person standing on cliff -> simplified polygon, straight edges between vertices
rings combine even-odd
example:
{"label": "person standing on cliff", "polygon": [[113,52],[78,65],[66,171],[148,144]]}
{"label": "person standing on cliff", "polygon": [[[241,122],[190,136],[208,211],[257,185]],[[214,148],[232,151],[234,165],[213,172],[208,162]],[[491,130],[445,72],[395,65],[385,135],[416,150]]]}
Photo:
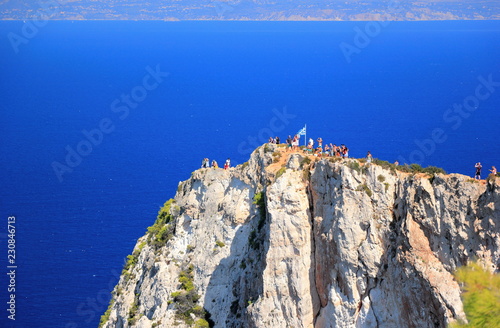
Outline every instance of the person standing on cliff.
{"label": "person standing on cliff", "polygon": [[291,136],[290,134],[286,140],[287,146],[287,151],[291,151],[292,149],[292,144],[293,140]]}
{"label": "person standing on cliff", "polygon": [[475,179],[479,180],[480,178],[481,180],[480,174],[481,176],[481,172],[482,166],[480,162],[478,162],[477,164],[476,162],[475,169],[476,167]]}
{"label": "person standing on cliff", "polygon": [[367,163],[371,163],[373,158],[371,152],[369,151],[367,152],[366,161]]}
{"label": "person standing on cliff", "polygon": [[325,144],[324,151],[324,152],[327,157],[330,156],[330,148],[328,144]]}
{"label": "person standing on cliff", "polygon": [[299,147],[299,136],[297,135],[295,135],[292,142],[293,148],[292,150],[294,151],[298,151]]}
{"label": "person standing on cliff", "polygon": [[492,166],[492,169],[490,171],[493,176],[496,176],[497,174],[497,170],[495,166]]}

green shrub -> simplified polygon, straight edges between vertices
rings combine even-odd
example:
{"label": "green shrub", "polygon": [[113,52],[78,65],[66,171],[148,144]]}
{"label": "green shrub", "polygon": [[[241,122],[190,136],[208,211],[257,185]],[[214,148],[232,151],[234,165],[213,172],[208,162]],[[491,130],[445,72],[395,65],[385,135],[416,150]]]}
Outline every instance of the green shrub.
{"label": "green shrub", "polygon": [[171,213],[171,207],[175,201],[174,199],[169,199],[159,211],[158,214],[157,219],[154,224],[147,229],[148,238],[147,239],[148,243],[156,250],[166,245],[166,244],[173,236],[173,231],[174,229],[173,224],[169,224],[175,219]]}
{"label": "green shrub", "polygon": [[101,316],[100,321],[98,328],[100,328],[104,326],[104,325],[109,319],[113,305],[114,305],[115,301],[116,300],[112,299],[111,300],[107,309],[103,315]]}
{"label": "green shrub", "polygon": [[348,162],[347,166],[352,170],[357,171],[355,172],[361,173],[361,168],[359,162],[358,162],[354,160],[353,160],[349,162]]}
{"label": "green shrub", "polygon": [[286,167],[283,167],[279,169],[276,174],[276,179],[277,179],[286,172]]}
{"label": "green shrub", "polygon": [[461,322],[451,324],[450,327],[455,328],[461,327],[480,328],[500,328],[500,275],[491,273],[486,271],[477,263],[471,263],[470,265],[459,268],[455,274],[455,278],[460,282],[464,291],[462,295],[464,307],[464,311],[468,320],[468,324]]}
{"label": "green shrub", "polygon": [[359,185],[357,189],[359,191],[365,191],[368,196],[370,197],[372,196],[372,192],[370,188],[365,184],[367,183],[360,185]]}
{"label": "green shrub", "polygon": [[221,242],[223,241],[217,240],[216,242],[216,246],[221,247],[221,248],[225,246],[225,243]]}
{"label": "green shrub", "polygon": [[386,193],[387,192],[389,188],[390,184],[389,186],[389,183],[385,182],[384,184],[385,188]]}
{"label": "green shrub", "polygon": [[188,244],[190,245],[187,245],[186,249],[187,253],[192,252],[195,248],[195,246]]}
{"label": "green shrub", "polygon": [[198,319],[195,323],[195,328],[207,328],[209,327],[209,323],[204,319]]}
{"label": "green shrub", "polygon": [[273,151],[273,149],[270,145],[266,143],[264,147],[264,153],[268,153]]}
{"label": "green shrub", "polygon": [[248,241],[251,248],[255,250],[258,250],[260,247],[259,239],[257,237],[257,232],[254,230],[253,229],[249,235],[249,237]]}
{"label": "green shrub", "polygon": [[424,168],[418,164],[414,163],[415,164],[401,166],[397,166],[397,170],[401,171],[401,172],[417,174],[415,173],[424,173],[432,175],[437,174],[446,174],[445,170],[441,168],[433,166],[429,166],[425,168]]}
{"label": "green shrub", "polygon": [[127,259],[122,270],[122,275],[124,275],[125,279],[125,281],[128,281],[130,277],[130,272],[135,266],[138,262],[139,255],[146,244],[146,242],[142,242],[133,252],[132,254],[127,256]]}
{"label": "green shrub", "polygon": [[175,199],[168,199],[170,200],[166,201],[162,208],[159,210],[156,223],[165,224],[169,223],[173,218],[170,212],[171,206],[175,203]]}
{"label": "green shrub", "polygon": [[189,291],[193,289],[194,289],[193,280],[194,277],[193,272],[194,268],[193,264],[190,264],[187,268],[187,269],[180,272],[179,277],[179,281],[181,284],[181,288],[184,290]]}
{"label": "green shrub", "polygon": [[194,267],[191,263],[186,269],[179,273],[180,290],[176,291],[171,294],[172,300],[171,304],[175,304],[176,318],[182,320],[188,325],[192,325],[195,323],[191,315],[191,313],[199,318],[203,318],[206,313],[202,307],[196,304],[201,297],[200,295],[196,293],[194,283]]}
{"label": "green shrub", "polygon": [[308,169],[304,169],[303,172],[303,177],[302,175],[303,180],[307,182],[308,181],[310,180],[311,174],[310,170]]}
{"label": "green shrub", "polygon": [[137,294],[129,310],[128,317],[128,325],[130,326],[134,325],[139,318],[138,309],[139,308],[138,301],[138,296]]}
{"label": "green shrub", "polygon": [[256,193],[253,198],[253,204],[260,206],[260,205],[264,205],[264,193],[262,192],[258,192],[260,193]]}
{"label": "green shrub", "polygon": [[266,218],[266,211],[267,213],[265,201],[265,196],[264,192],[260,192],[255,194],[253,200],[253,204],[257,205],[259,212],[260,217],[258,225],[259,230],[264,226]]}
{"label": "green shrub", "polygon": [[247,161],[242,164],[242,169],[245,169],[249,164],[249,162]]}
{"label": "green shrub", "polygon": [[135,252],[131,255],[129,255],[127,256],[127,260],[124,266],[123,270],[128,271],[132,268],[137,264],[138,260],[137,256],[134,254]]}
{"label": "green shrub", "polygon": [[175,299],[175,298],[179,297],[182,293],[182,291],[175,291],[177,292],[173,292],[171,293],[171,297]]}
{"label": "green shrub", "polygon": [[432,175],[437,174],[444,174],[448,173],[443,169],[438,167],[433,166],[429,166],[423,169],[422,170],[423,173],[432,174]]}
{"label": "green shrub", "polygon": [[389,169],[393,174],[397,170],[401,172],[410,173],[419,173],[436,174],[440,173],[441,174],[446,174],[445,170],[441,168],[433,166],[429,166],[424,168],[420,165],[415,163],[410,165],[396,165],[383,160],[377,159],[373,159],[373,163],[380,166],[385,169]]}
{"label": "green shrub", "polygon": [[385,181],[385,176],[384,176],[380,174],[379,176],[378,174],[377,180],[382,183]]}
{"label": "green shrub", "polygon": [[423,168],[418,164],[414,163],[413,164],[409,164],[411,165],[409,166],[412,173],[419,173],[423,172]]}
{"label": "green shrub", "polygon": [[412,173],[412,170],[409,165],[400,165],[399,167],[398,165],[396,169],[401,172],[408,173]]}
{"label": "green shrub", "polygon": [[382,160],[378,159],[373,159],[373,163],[380,166],[385,169],[389,170],[394,174],[396,170],[397,166],[394,164],[390,163],[387,161]]}

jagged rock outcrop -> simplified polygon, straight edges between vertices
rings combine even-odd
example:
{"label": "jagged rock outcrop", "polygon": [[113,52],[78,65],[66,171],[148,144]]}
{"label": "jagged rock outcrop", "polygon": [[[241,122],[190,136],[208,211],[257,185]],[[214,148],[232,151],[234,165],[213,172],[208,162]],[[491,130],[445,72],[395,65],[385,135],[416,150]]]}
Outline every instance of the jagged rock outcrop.
{"label": "jagged rock outcrop", "polygon": [[465,318],[458,284],[451,275],[455,269],[476,258],[491,271],[500,270],[500,187],[498,182],[479,183],[458,174],[430,176],[397,172],[374,164],[361,165],[357,160],[320,159],[296,153],[288,153],[272,144],[257,148],[247,163],[231,169],[198,169],[188,181],[180,183],[174,202],[169,208],[170,230],[165,246],[154,245],[151,234],[139,239],[130,265],[116,287],[103,327],[189,327],[178,311],[183,305],[178,290],[190,290],[179,280],[191,264],[193,286],[197,296],[193,301],[199,308],[184,312],[190,322],[203,326],[204,322],[199,320],[201,306],[208,314],[210,324],[216,327],[444,327],[451,321]]}

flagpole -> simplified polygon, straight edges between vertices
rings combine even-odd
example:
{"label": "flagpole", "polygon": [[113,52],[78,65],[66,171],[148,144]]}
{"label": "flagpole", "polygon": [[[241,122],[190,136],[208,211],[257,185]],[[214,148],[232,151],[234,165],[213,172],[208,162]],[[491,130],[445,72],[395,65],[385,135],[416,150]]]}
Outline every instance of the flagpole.
{"label": "flagpole", "polygon": [[307,148],[307,136],[306,138],[307,132],[307,125],[306,123],[304,128],[305,132],[304,134],[305,138],[305,145]]}

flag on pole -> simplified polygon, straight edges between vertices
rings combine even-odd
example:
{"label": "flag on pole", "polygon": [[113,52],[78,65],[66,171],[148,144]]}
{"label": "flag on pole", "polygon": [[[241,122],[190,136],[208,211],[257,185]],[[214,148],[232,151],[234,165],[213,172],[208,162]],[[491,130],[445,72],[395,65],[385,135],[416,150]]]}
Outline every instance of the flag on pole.
{"label": "flag on pole", "polygon": [[299,137],[303,135],[305,136],[305,140],[306,138],[306,125],[307,127],[306,123],[305,126],[300,130],[299,131],[297,134]]}
{"label": "flag on pole", "polygon": [[305,126],[296,134],[299,136],[306,135],[306,126]]}

